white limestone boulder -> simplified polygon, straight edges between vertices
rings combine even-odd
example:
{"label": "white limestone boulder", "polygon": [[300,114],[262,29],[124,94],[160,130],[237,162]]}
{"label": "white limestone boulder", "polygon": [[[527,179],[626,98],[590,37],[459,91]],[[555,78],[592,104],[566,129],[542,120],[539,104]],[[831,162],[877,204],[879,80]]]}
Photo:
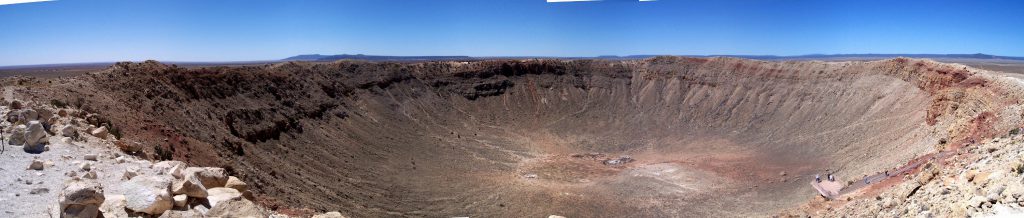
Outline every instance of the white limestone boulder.
{"label": "white limestone boulder", "polygon": [[160,214],[167,210],[171,209],[173,205],[173,198],[171,194],[170,189],[173,179],[173,177],[165,175],[153,175],[151,176],[138,176],[131,179],[127,182],[123,188],[125,192],[126,202],[126,208],[135,212],[144,213],[153,215]]}

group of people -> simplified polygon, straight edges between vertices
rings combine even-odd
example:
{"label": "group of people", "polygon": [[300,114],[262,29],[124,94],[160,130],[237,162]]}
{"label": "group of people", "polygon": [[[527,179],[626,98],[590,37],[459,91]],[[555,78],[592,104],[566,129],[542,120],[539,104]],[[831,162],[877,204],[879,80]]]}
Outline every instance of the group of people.
{"label": "group of people", "polygon": [[[870,182],[868,176],[865,175],[863,179],[864,184],[870,184]],[[889,177],[890,175],[888,170],[885,170],[883,173],[885,177]]]}
{"label": "group of people", "polygon": [[[827,175],[827,180],[833,182],[835,181],[835,179],[831,172],[826,171]],[[821,180],[820,174],[816,174],[815,177],[815,181],[820,184]],[[866,175],[863,180],[864,182],[864,184],[870,184],[869,178]],[[885,177],[890,177],[889,172],[890,171],[886,170],[884,172]]]}
{"label": "group of people", "polygon": [[[834,176],[830,173],[828,173],[827,176],[827,180],[832,182],[836,181],[835,180]],[[816,174],[815,177],[815,181],[818,183],[822,182],[821,181],[820,174]]]}

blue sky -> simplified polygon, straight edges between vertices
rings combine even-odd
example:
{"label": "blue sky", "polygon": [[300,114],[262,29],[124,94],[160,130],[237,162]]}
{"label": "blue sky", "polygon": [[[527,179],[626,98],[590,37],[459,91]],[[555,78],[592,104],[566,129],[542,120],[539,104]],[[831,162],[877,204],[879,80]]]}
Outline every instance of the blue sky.
{"label": "blue sky", "polygon": [[712,54],[773,55],[860,53],[981,53],[1024,57],[1024,1],[930,1],[746,0],[724,1],[698,0],[661,0],[653,2],[616,1],[569,3],[547,3],[543,0],[340,0],[336,1],[180,0],[166,1],[60,0],[56,1],[0,6],[0,66],[13,65],[157,59],[164,61],[230,61],[278,59],[299,54],[454,55],[489,56],[581,56],[649,54],[704,55]]}

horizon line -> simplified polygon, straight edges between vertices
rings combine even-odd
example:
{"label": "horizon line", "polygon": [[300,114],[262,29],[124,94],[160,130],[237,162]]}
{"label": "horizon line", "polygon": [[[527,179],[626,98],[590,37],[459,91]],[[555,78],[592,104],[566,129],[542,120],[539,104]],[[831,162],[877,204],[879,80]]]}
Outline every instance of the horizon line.
{"label": "horizon line", "polygon": [[[51,63],[7,65],[0,65],[0,69],[11,69],[52,65],[74,65],[107,64],[122,62],[142,62],[150,60],[154,60],[163,63],[197,64],[210,63],[256,63],[271,62],[294,61],[304,61],[302,60],[285,60],[289,58],[310,55],[314,55],[327,57],[334,56],[342,56],[391,57],[397,58],[408,57],[463,57],[476,59],[499,58],[545,58],[586,59],[591,58],[596,59],[611,58],[649,57],[666,56],[689,57],[733,57],[755,59],[759,57],[775,59],[798,58],[813,58],[817,56],[828,57],[840,57],[847,56],[851,57],[862,56],[886,56],[899,57],[904,55],[909,56],[935,56],[978,55],[995,57],[991,59],[1016,60],[1024,61],[1024,56],[1011,56],[997,55],[982,53],[835,53],[831,54],[819,53],[810,53],[812,54],[790,55],[771,55],[725,54],[699,55],[693,54],[680,55],[666,54],[649,54],[615,55],[573,56],[541,55],[507,55],[485,56],[459,55],[384,55],[362,54],[300,54],[278,59],[248,60],[206,61],[189,61],[149,59],[122,60],[114,61],[97,61],[75,62]],[[316,60],[304,60],[307,61],[318,61]]]}

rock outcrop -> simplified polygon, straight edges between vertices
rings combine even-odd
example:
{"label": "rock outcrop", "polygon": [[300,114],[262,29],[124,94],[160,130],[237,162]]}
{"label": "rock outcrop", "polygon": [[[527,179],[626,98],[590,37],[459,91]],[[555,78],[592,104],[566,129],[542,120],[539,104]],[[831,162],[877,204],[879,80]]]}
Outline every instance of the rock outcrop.
{"label": "rock outcrop", "polygon": [[68,183],[60,194],[59,199],[61,217],[93,218],[98,216],[100,206],[105,200],[104,192],[102,186],[94,181],[80,180],[73,180]]}

